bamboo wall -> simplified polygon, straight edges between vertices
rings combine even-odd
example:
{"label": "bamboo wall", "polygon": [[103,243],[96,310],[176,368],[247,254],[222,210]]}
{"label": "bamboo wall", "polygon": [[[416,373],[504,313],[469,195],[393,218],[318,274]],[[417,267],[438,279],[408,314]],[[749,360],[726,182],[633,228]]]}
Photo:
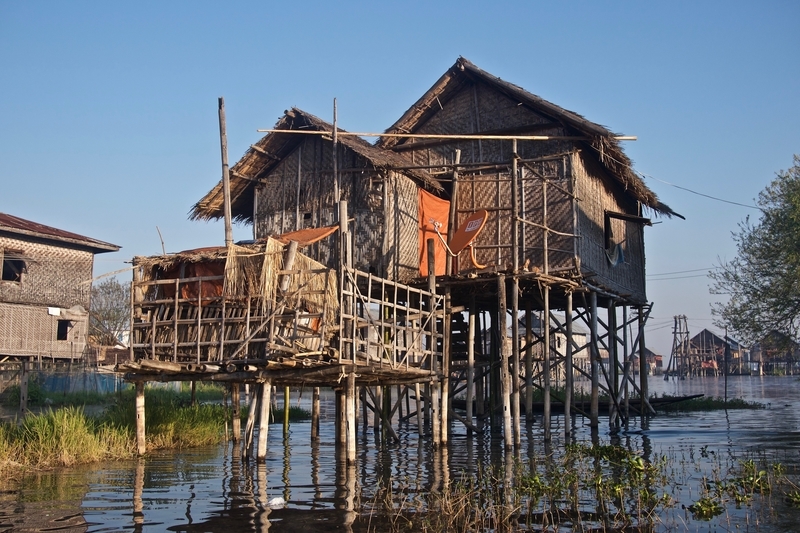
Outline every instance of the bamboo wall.
{"label": "bamboo wall", "polygon": [[643,230],[642,223],[614,219],[610,220],[614,243],[622,244],[624,263],[613,267],[606,254],[604,226],[604,212],[609,211],[639,215],[638,207],[634,201],[624,195],[624,191],[607,177],[603,177],[602,171],[582,154],[576,153],[572,158],[573,171],[575,175],[576,193],[579,199],[577,206],[577,231],[581,238],[577,240],[582,272],[591,283],[617,294],[625,295],[636,303],[646,303],[645,284],[645,264]]}
{"label": "bamboo wall", "polygon": [[80,318],[71,316],[66,340],[57,340],[58,324],[62,317],[50,313],[57,311],[47,307],[19,304],[0,303],[0,355],[7,356],[70,358],[80,358],[85,347],[88,329],[88,315]]}
{"label": "bamboo wall", "polygon": [[0,249],[20,251],[25,260],[26,270],[20,282],[0,281],[0,302],[24,304],[38,306],[53,306],[69,308],[79,304],[88,311],[90,302],[93,256],[92,252],[34,242],[0,235]]}
{"label": "bamboo wall", "polygon": [[[356,221],[350,226],[354,234],[353,260],[356,268],[398,280],[406,280],[418,275],[417,252],[417,197],[416,186],[412,180],[400,173],[377,170],[369,161],[340,145],[338,157],[341,198],[348,201],[348,215]],[[256,239],[304,228],[332,225],[338,221],[338,207],[334,199],[332,142],[315,136],[306,140],[291,154],[285,158],[267,175],[259,177],[263,183],[257,187],[254,214]],[[337,266],[338,238],[331,237],[303,250],[305,254],[331,268]]]}

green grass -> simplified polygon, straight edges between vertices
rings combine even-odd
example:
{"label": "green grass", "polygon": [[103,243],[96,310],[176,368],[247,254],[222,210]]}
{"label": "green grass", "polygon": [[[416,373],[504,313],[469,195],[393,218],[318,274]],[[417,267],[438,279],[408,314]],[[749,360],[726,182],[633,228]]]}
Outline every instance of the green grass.
{"label": "green grass", "polygon": [[[659,406],[657,409],[662,412],[675,412],[704,411],[742,409],[760,409],[764,408],[763,404],[756,402],[751,402],[738,398],[731,398],[726,401],[722,398],[706,397],[701,397]],[[670,396],[663,396],[667,398]]]}

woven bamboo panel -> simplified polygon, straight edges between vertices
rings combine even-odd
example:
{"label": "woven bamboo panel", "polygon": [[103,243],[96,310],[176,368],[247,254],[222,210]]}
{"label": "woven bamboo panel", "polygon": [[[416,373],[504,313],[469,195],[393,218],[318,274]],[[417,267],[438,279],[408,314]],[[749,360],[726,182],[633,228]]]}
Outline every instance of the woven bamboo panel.
{"label": "woven bamboo panel", "polygon": [[608,211],[638,215],[638,206],[629,199],[626,203],[624,194],[608,177],[604,176],[597,165],[588,164],[587,159],[577,154],[571,159],[576,181],[576,193],[579,198],[577,214],[581,263],[583,271],[591,281],[610,291],[626,296],[636,303],[646,303],[644,272],[644,244],[642,227],[639,223],[612,219],[611,226],[614,242],[621,244],[624,256],[624,263],[612,266],[606,253],[604,211]]}
{"label": "woven bamboo panel", "polygon": [[67,340],[57,340],[58,324],[60,317],[49,314],[46,307],[0,303],[0,355],[23,356],[37,356],[63,358],[80,358],[86,344],[86,338],[88,326],[88,317],[70,320],[70,326],[67,333]]}
{"label": "woven bamboo panel", "polygon": [[412,181],[397,173],[391,173],[384,182],[386,201],[386,228],[383,245],[386,255],[386,265],[385,276],[390,279],[405,282],[419,276],[418,213],[418,206],[417,187]]}
{"label": "woven bamboo panel", "polygon": [[88,310],[90,301],[91,285],[88,281],[92,279],[93,256],[91,252],[32,242],[14,238],[0,236],[0,248],[20,251],[25,263],[25,271],[20,282],[0,282],[0,301],[4,302],[69,308],[78,304]]}

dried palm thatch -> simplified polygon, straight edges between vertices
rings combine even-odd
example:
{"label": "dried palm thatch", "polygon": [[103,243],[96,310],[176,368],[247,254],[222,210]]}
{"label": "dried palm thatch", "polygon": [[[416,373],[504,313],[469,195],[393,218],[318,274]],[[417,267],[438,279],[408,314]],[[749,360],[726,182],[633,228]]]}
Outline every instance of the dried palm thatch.
{"label": "dried palm thatch", "polygon": [[[680,215],[658,199],[654,192],[649,189],[633,169],[632,162],[624,152],[614,133],[603,126],[590,121],[577,113],[565,109],[479,68],[461,56],[452,67],[413,105],[385,132],[392,134],[414,133],[431,119],[451,97],[467,85],[476,81],[487,84],[503,94],[536,112],[553,120],[554,124],[562,125],[568,133],[586,137],[581,143],[589,148],[593,156],[626,191],[638,201],[655,212],[668,217]],[[375,145],[392,150],[399,150],[405,139],[396,137],[381,137]],[[524,134],[524,127],[515,127],[514,132]]]}
{"label": "dried palm thatch", "polygon": [[[266,175],[306,140],[303,135],[290,135],[274,132],[268,134],[250,148],[238,162],[234,164],[230,171],[231,208],[235,219],[241,221],[252,221],[254,195],[259,178]],[[350,136],[340,136],[338,143],[366,160],[374,169],[384,170],[413,165],[411,159],[405,155],[381,149],[358,137]],[[333,125],[311,114],[293,107],[276,123],[273,129],[282,130],[301,130],[333,133]],[[224,216],[224,203],[222,182],[220,182],[191,208],[190,219],[218,219]],[[402,171],[422,187],[432,190],[442,190],[442,185],[426,171],[419,169],[411,169]],[[340,132],[345,132],[340,128],[336,129]]]}

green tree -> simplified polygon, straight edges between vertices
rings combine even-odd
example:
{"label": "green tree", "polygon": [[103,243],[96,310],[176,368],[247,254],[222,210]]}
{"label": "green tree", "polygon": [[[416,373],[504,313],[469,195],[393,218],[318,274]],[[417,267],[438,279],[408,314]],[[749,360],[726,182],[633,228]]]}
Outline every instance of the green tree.
{"label": "green tree", "polygon": [[775,179],[758,195],[757,204],[761,211],[760,219],[755,224],[746,219],[733,234],[738,250],[737,258],[727,263],[723,263],[711,275],[713,281],[711,293],[729,296],[727,303],[715,303],[712,310],[719,325],[728,327],[745,343],[759,342],[774,330],[796,341],[800,324],[800,157],[794,155],[794,165],[789,170],[778,172]]}
{"label": "green tree", "polygon": [[117,337],[121,332],[129,330],[130,316],[130,301],[129,296],[130,282],[122,283],[115,279],[111,278],[93,286],[91,293],[91,306],[89,314],[89,333],[95,342],[101,345],[112,346],[118,343]]}

